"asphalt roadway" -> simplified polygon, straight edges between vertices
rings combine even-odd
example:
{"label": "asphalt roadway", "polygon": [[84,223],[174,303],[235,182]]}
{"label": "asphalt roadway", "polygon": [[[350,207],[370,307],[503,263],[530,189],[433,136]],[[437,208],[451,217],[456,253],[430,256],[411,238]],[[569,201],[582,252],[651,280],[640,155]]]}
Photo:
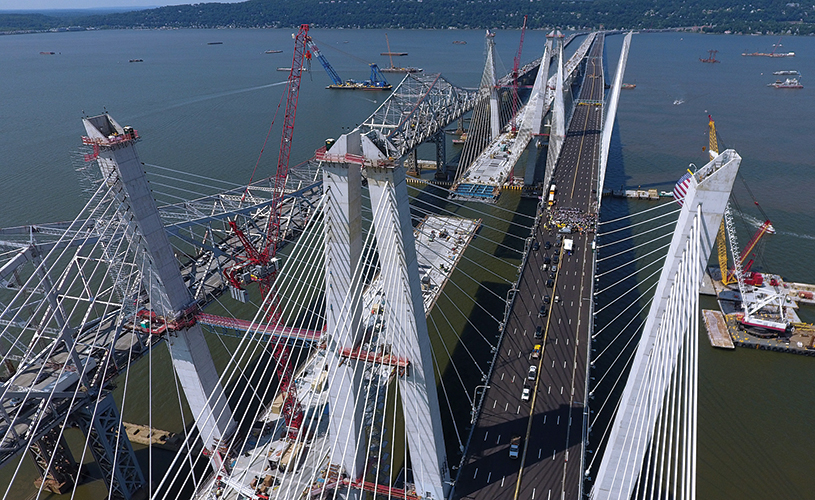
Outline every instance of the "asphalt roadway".
{"label": "asphalt roadway", "polygon": [[[546,229],[545,224],[548,213],[544,212],[535,237],[541,248],[530,251],[506,330],[484,398],[484,403],[467,450],[467,456],[456,484],[454,497],[464,499],[578,499],[582,491],[586,397],[587,357],[590,344],[594,232],[563,234],[562,239],[571,238],[575,244],[571,256],[557,242],[557,228]],[[603,107],[604,83],[602,69],[603,38],[601,34],[590,50],[581,91],[553,177],[553,183],[557,186],[555,207],[577,209],[581,214],[596,211],[598,165]],[[509,444],[513,436],[522,436],[520,458],[509,458]],[[532,353],[535,344],[542,344],[542,355],[536,360]],[[527,401],[521,400],[524,387],[530,387],[532,397]],[[536,326],[541,326],[543,339],[534,338]],[[556,274],[552,275],[550,270],[556,255],[558,259]],[[530,366],[536,366],[536,374],[529,379]],[[548,314],[539,316],[542,305]]]}

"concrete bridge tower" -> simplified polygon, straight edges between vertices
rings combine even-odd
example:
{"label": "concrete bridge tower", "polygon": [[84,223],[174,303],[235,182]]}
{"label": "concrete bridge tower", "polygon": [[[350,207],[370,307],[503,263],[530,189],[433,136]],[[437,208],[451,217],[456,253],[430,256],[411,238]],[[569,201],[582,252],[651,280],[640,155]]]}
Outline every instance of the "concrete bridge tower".
{"label": "concrete bridge tower", "polygon": [[138,134],[130,127],[123,128],[107,114],[82,119],[88,136],[83,139],[86,144],[92,144],[99,152],[97,160],[106,183],[116,191],[119,204],[118,216],[127,222],[131,239],[137,243],[141,255],[140,272],[149,287],[148,293],[151,310],[168,321],[175,321],[179,326],[167,340],[174,368],[182,386],[204,446],[210,452],[211,462],[216,470],[221,468],[218,445],[234,431],[235,423],[200,326],[193,319],[195,303],[181,275],[180,271],[135,147]]}

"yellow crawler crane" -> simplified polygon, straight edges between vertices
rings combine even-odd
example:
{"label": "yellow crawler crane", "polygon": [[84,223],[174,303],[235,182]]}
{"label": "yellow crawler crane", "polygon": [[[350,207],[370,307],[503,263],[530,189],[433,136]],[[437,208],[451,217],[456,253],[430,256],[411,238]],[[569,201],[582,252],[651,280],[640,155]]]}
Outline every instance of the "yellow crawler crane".
{"label": "yellow crawler crane", "polygon": [[[717,237],[717,254],[719,263],[722,285],[734,284],[737,280],[735,273],[728,268],[727,250],[727,242],[725,224],[724,219],[720,226]],[[764,235],[768,233],[773,234],[775,231],[771,223],[757,201],[753,197],[753,202],[760,211],[765,220],[747,244],[741,253],[740,264],[744,265],[747,258]],[[709,117],[709,154],[711,160],[718,156],[718,145],[715,124],[710,114]],[[752,259],[744,270],[746,273],[752,263]],[[752,198],[752,193],[747,187],[748,191]]]}
{"label": "yellow crawler crane", "polygon": [[[735,277],[729,272],[727,257],[727,250],[725,229],[724,220],[722,220],[718,233],[717,240],[717,251],[722,284],[727,285],[736,281]],[[718,156],[718,147],[716,135],[715,124],[710,114],[709,117],[709,147],[708,149],[711,160]]]}

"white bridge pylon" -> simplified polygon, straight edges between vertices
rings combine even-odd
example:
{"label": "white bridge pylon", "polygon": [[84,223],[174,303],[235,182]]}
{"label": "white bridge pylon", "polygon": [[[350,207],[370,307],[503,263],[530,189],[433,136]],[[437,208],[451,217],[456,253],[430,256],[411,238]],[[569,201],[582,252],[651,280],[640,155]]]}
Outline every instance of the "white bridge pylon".
{"label": "white bridge pylon", "polygon": [[[447,496],[449,478],[432,354],[419,277],[419,270],[404,168],[386,157],[368,137],[356,130],[340,137],[320,159],[324,166],[324,183],[327,200],[325,231],[327,343],[330,419],[332,442],[331,462],[342,465],[351,478],[358,479],[364,471],[362,462],[369,437],[363,434],[362,410],[365,405],[365,391],[361,389],[363,363],[342,362],[341,349],[357,348],[360,342],[376,344],[398,358],[409,360],[409,368],[397,378],[398,396],[401,401],[406,444],[408,448],[416,492],[423,498],[440,500]],[[363,339],[359,317],[363,296],[361,277],[366,266],[361,265],[361,168],[366,172],[372,212],[372,228],[382,283],[381,294],[375,297],[374,307],[382,311],[382,328]]]}
{"label": "white bridge pylon", "polygon": [[696,444],[696,416],[697,358],[695,354],[699,320],[698,301],[700,284],[742,159],[734,150],[726,150],[696,172],[691,178],[668,252],[622,396],[620,400],[590,497],[594,500],[618,499],[629,500],[635,488],[644,498],[695,498]]}
{"label": "white bridge pylon", "polygon": [[599,194],[602,193],[611,138],[614,122],[619,101],[619,97],[628,56],[632,34],[630,31],[625,37],[614,79],[609,94],[608,104],[606,106],[606,116],[603,124],[599,171],[598,181],[598,199],[603,198]]}
{"label": "white bridge pylon", "polygon": [[[132,238],[140,243],[141,256],[140,275],[156,277],[147,280],[152,311],[163,317],[182,320],[195,302],[183,279],[134,144],[127,131],[106,114],[82,119],[90,142],[99,146],[98,162],[105,182],[118,191],[119,216],[127,222]],[[222,440],[232,434],[236,426],[200,325],[194,322],[189,326],[181,328],[167,341],[173,363],[204,445],[211,453],[214,468],[219,469],[217,449]]]}

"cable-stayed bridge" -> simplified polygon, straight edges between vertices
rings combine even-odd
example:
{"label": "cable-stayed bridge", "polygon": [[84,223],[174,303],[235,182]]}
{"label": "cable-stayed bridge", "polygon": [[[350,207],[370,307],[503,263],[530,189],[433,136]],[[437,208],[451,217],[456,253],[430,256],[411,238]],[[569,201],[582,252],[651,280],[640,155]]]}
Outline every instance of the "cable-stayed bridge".
{"label": "cable-stayed bridge", "polygon": [[[92,455],[113,498],[197,496],[235,498],[363,497],[378,494],[401,498],[495,498],[548,490],[574,497],[593,484],[592,496],[628,498],[634,488],[660,490],[665,476],[641,457],[656,461],[672,428],[657,403],[667,387],[680,387],[674,365],[692,374],[693,358],[681,362],[666,354],[657,364],[636,360],[631,373],[646,383],[626,385],[628,398],[647,410],[647,417],[634,413],[615,423],[603,458],[624,455],[633,462],[600,464],[596,477],[584,460],[589,426],[587,373],[592,332],[595,249],[599,199],[624,58],[607,101],[602,71],[603,36],[594,36],[566,75],[557,68],[555,89],[538,85],[538,92],[565,92],[563,80],[570,80],[580,92],[570,121],[561,102],[551,123],[562,123],[564,142],[549,177],[559,186],[556,207],[508,207],[449,201],[449,191],[432,185],[417,194],[408,192],[402,158],[463,114],[489,102],[496,83],[474,92],[452,86],[441,77],[406,77],[388,101],[358,129],[317,152],[314,160],[289,171],[282,205],[273,206],[274,178],[191,201],[159,206],[144,171],[161,167],[142,164],[137,153],[138,132],[105,115],[84,118],[90,160],[100,170],[95,192],[75,221],[0,230],[4,254],[0,266],[4,376],[0,456],[11,479],[4,496],[32,489],[18,479],[30,456],[42,478],[34,485],[36,496],[47,490],[75,492],[81,466]],[[730,190],[721,173],[738,167],[737,154],[725,152],[693,177],[699,187],[686,198],[677,234],[697,242],[686,258],[671,245],[672,273],[660,278],[654,317],[644,331],[670,331],[653,339],[683,353],[678,332],[693,322],[677,317],[684,300],[693,295],[694,267],[710,247],[701,228],[714,227],[716,209],[705,205]],[[530,381],[532,404],[525,407],[519,462],[506,456],[513,435],[493,435],[502,469],[516,469],[499,477],[480,465],[471,480],[480,432],[489,422],[490,391],[499,390],[497,378]],[[146,468],[124,427],[125,415],[138,413],[148,428],[157,427],[154,405],[167,399],[186,417],[184,444],[162,476],[156,475],[151,446]],[[552,460],[563,474],[525,472],[542,463],[529,438],[562,410],[543,378],[564,373],[566,366],[547,372],[570,355],[573,385],[567,387],[565,449],[555,448]],[[542,302],[547,285],[535,276],[555,253],[543,245],[550,239],[561,262],[548,293],[547,327],[533,380],[525,368],[509,374],[501,356],[526,358],[533,355],[535,329],[516,330],[530,305]],[[282,255],[273,294],[260,294],[247,285],[271,270],[246,266],[243,251],[263,238],[270,215],[280,216]],[[563,221],[586,223],[568,251],[547,233]],[[127,406],[137,384],[147,385],[147,409]],[[224,277],[239,267],[244,286],[238,287]],[[620,479],[619,470],[631,471],[644,461],[643,473]],[[537,117],[525,130],[541,131],[544,109]],[[504,105],[488,114],[507,125]],[[219,341],[226,356],[214,359],[212,344]],[[667,291],[681,281],[681,301]],[[635,439],[625,432],[631,421],[639,425]],[[709,221],[692,223],[691,208]],[[690,439],[681,451],[691,465]],[[686,481],[691,470],[667,477]],[[228,343],[216,331],[238,337]],[[512,405],[520,404],[522,393],[516,390]],[[153,379],[164,362],[163,380]],[[556,407],[538,411],[536,402]],[[81,435],[79,448],[68,442]],[[715,183],[708,199],[701,193]]]}

